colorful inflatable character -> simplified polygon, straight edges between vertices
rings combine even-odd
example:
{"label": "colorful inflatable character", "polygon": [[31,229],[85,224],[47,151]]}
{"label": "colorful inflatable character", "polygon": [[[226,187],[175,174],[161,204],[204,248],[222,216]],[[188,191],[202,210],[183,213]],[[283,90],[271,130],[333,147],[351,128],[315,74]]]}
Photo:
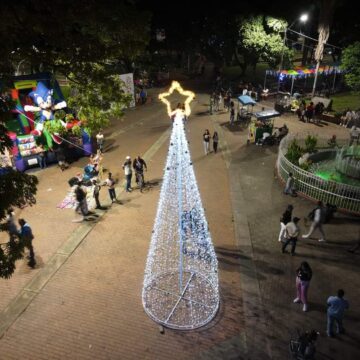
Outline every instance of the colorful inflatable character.
{"label": "colorful inflatable character", "polygon": [[[35,128],[31,133],[36,136],[40,136],[42,134],[44,127],[44,121],[54,120],[54,111],[62,109],[66,107],[67,105],[65,101],[55,103],[53,97],[53,90],[48,89],[42,82],[39,82],[35,90],[29,93],[29,95],[33,101],[38,106],[29,105],[25,105],[24,108],[25,111],[36,112],[41,111],[41,116],[39,121],[36,125]],[[66,123],[62,122],[63,126],[66,127]]]}

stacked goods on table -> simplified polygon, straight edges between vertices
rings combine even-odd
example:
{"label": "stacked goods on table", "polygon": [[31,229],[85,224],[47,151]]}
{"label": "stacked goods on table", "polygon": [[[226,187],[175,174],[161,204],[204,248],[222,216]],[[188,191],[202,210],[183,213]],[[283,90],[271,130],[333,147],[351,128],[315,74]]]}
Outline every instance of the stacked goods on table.
{"label": "stacked goods on table", "polygon": [[38,152],[37,146],[33,135],[25,135],[21,136],[16,137],[18,141],[18,146],[20,153],[21,156],[24,157],[37,154]]}

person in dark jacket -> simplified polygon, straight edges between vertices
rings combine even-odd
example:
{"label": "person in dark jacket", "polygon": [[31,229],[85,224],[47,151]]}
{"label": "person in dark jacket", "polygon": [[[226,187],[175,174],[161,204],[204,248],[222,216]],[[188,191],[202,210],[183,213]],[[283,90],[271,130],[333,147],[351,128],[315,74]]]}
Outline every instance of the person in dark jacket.
{"label": "person in dark jacket", "polygon": [[145,182],[144,175],[144,167],[147,172],[147,165],[144,159],[143,160],[139,154],[134,160],[133,163],[133,168],[135,172],[136,176],[136,181],[138,184],[138,176],[142,176],[143,177],[143,181]]}
{"label": "person in dark jacket", "polygon": [[74,191],[76,200],[77,200],[77,205],[75,209],[75,213],[76,213],[80,210],[84,217],[89,214],[88,213],[87,202],[86,197],[86,193],[79,183],[75,189]]}
{"label": "person in dark jacket", "polygon": [[217,153],[218,145],[219,140],[218,133],[215,131],[212,138],[213,140],[213,147],[214,153]]}
{"label": "person in dark jacket", "polygon": [[297,296],[294,300],[294,303],[302,303],[303,305],[303,310],[304,312],[308,311],[308,302],[307,295],[309,286],[312,276],[312,270],[309,264],[305,261],[304,261],[296,271],[296,282]]}
{"label": "person in dark jacket", "polygon": [[103,209],[101,205],[99,200],[99,196],[101,188],[101,186],[97,180],[93,179],[92,184],[93,182],[94,187],[93,192],[93,196],[95,200],[96,204],[96,209]]}
{"label": "person in dark jacket", "polygon": [[9,234],[9,240],[12,244],[19,235],[19,232],[15,223],[15,215],[13,209],[9,209],[7,212],[6,221],[7,226],[7,230]]}
{"label": "person in dark jacket", "polygon": [[278,241],[280,242],[284,239],[285,233],[286,225],[291,221],[292,217],[293,206],[292,205],[288,205],[285,211],[280,219],[280,227],[281,225]]}
{"label": "person in dark jacket", "polygon": [[20,226],[19,237],[24,241],[25,245],[26,248],[29,249],[30,254],[29,255],[29,259],[28,266],[32,268],[34,268],[36,264],[34,251],[32,243],[32,241],[34,238],[31,227],[29,225],[24,219],[19,219],[19,222],[18,220]]}

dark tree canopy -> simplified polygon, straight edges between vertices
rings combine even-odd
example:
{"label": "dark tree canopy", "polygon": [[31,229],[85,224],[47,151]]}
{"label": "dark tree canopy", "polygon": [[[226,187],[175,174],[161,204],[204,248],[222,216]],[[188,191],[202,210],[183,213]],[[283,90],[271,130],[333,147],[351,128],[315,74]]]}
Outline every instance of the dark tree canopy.
{"label": "dark tree canopy", "polygon": [[2,50],[2,54],[6,59],[0,64],[2,73],[6,73],[11,67],[15,70],[20,61],[24,60],[29,63],[34,71],[47,70],[63,74],[78,82],[86,83],[88,79],[96,75],[93,65],[94,63],[113,73],[119,73],[119,69],[130,71],[133,62],[144,52],[149,40],[150,14],[139,11],[128,2],[112,0],[78,0],[74,1],[64,0],[20,0],[15,2],[11,1],[3,2],[0,11],[0,43]]}

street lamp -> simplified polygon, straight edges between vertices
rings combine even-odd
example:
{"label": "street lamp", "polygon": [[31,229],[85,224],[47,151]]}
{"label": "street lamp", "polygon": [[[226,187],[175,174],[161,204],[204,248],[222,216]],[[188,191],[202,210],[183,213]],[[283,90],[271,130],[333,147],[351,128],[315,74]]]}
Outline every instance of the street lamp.
{"label": "street lamp", "polygon": [[279,67],[279,71],[278,82],[277,90],[279,93],[280,85],[280,78],[281,72],[283,65],[284,50],[286,45],[286,36],[287,32],[295,23],[295,22],[299,20],[304,23],[308,20],[308,14],[302,14],[299,19],[295,19],[290,26],[286,27],[285,27],[284,31],[283,44],[282,48],[281,59]]}

